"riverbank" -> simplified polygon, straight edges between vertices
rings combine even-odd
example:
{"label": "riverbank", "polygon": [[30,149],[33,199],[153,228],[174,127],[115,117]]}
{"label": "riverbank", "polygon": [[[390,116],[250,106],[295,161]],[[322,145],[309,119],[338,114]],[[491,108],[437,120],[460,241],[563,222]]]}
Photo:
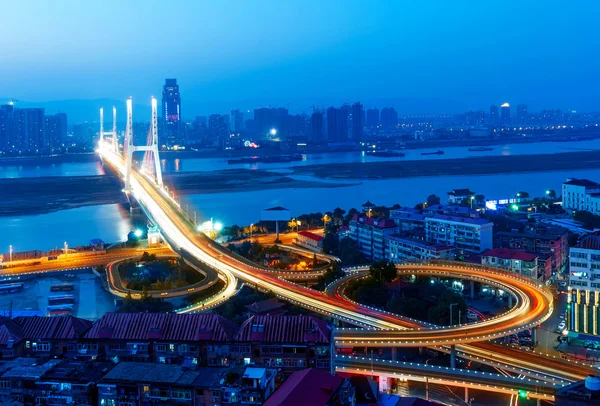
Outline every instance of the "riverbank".
{"label": "riverbank", "polygon": [[542,155],[493,156],[440,160],[404,161],[395,161],[360,163],[311,165],[290,167],[296,175],[310,175],[325,179],[387,179],[432,176],[463,175],[481,175],[507,173],[519,173],[600,168],[600,154],[596,151],[586,151],[584,152],[572,152]]}
{"label": "riverbank", "polygon": [[[35,178],[14,178],[0,179],[0,188],[2,192],[0,202],[0,216],[15,216],[50,213],[56,211],[94,205],[126,203],[125,196],[122,192],[123,187],[118,177],[110,176],[43,177]],[[208,172],[194,172],[168,175],[164,177],[165,184],[179,195],[224,193],[231,192],[245,192],[258,190],[300,188],[324,188],[341,187],[345,185],[323,182],[302,181],[269,172],[237,169]]]}

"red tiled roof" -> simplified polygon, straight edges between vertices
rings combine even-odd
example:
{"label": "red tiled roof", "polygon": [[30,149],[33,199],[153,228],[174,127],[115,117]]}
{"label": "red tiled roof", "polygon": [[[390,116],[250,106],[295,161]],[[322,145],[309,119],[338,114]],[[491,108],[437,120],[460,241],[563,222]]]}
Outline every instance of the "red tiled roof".
{"label": "red tiled roof", "polygon": [[496,248],[485,252],[481,256],[490,257],[495,257],[505,259],[510,259],[526,261],[533,261],[538,255],[530,253],[523,251],[518,250],[503,248]]}
{"label": "red tiled roof", "polygon": [[312,316],[298,315],[299,316],[289,315],[268,315],[264,316],[254,316],[245,321],[239,328],[234,337],[234,341],[255,341],[279,343],[300,343],[304,342],[329,343],[330,330],[327,324],[323,321]]}
{"label": "red tiled roof", "polygon": [[152,339],[168,341],[197,341],[201,340],[212,341],[229,341],[237,328],[236,324],[219,315],[213,314],[177,314],[171,313],[167,314],[157,313],[107,313],[94,324],[84,337],[90,339],[100,338],[145,340]]}
{"label": "red tiled roof", "polygon": [[325,405],[331,398],[343,383],[344,379],[340,377],[331,375],[326,372],[312,368],[293,373],[267,400],[263,406],[295,406],[318,405]]}
{"label": "red tiled roof", "polygon": [[575,247],[578,248],[593,250],[600,250],[600,235],[596,234],[590,234],[577,243]]}
{"label": "red tiled roof", "polygon": [[50,317],[34,316],[20,316],[5,322],[0,328],[0,344],[7,344],[8,340],[12,340],[15,342],[25,339],[62,340],[79,338],[92,325],[91,321],[71,316]]}
{"label": "red tiled roof", "polygon": [[302,231],[297,234],[313,240],[316,241],[320,241],[324,239],[324,237],[317,234],[313,233],[309,231]]}

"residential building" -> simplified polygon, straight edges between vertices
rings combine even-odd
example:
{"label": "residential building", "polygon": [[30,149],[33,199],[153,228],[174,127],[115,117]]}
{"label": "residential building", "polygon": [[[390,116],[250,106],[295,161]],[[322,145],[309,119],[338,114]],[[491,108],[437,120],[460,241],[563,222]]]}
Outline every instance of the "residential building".
{"label": "residential building", "polygon": [[496,105],[491,105],[490,108],[490,113],[489,120],[491,125],[497,125],[499,122],[499,113],[498,106]]}
{"label": "residential building", "polygon": [[511,121],[510,104],[506,102],[501,105],[501,120],[503,125],[506,125],[511,123]]}
{"label": "residential building", "polygon": [[363,139],[363,132],[364,122],[362,117],[364,112],[362,104],[358,102],[352,105],[352,140],[359,142]]}
{"label": "residential building", "polygon": [[46,136],[45,127],[44,108],[27,108],[25,109],[14,109],[12,124],[14,149],[33,151],[39,151],[46,150],[49,146]]}
{"label": "residential building", "polygon": [[327,111],[327,134],[328,142],[344,142],[348,141],[348,121],[350,110],[348,106],[343,106],[340,108],[329,107]]}
{"label": "residential building", "polygon": [[[437,204],[439,205],[423,206],[422,213],[429,216],[438,214],[445,215],[463,217],[468,217],[475,218],[480,217],[480,213],[476,209],[472,209],[468,206],[449,205],[445,205]],[[465,200],[469,201],[470,197],[465,197],[460,201]],[[475,193],[470,191],[469,192],[467,188],[468,193]],[[470,196],[469,194],[466,196]]]}
{"label": "residential building", "polygon": [[485,113],[482,111],[468,111],[465,115],[465,124],[471,126],[479,126],[484,124],[485,120]]}
{"label": "residential building", "polygon": [[[574,246],[570,248],[569,277],[569,285],[571,288],[593,293],[595,296],[600,294],[600,234],[595,233],[585,237]],[[593,304],[598,303],[598,299],[594,296],[595,301],[586,302],[586,304]],[[589,293],[586,293],[586,296],[589,300]]]}
{"label": "residential building", "polygon": [[366,114],[366,127],[369,128],[376,128],[378,127],[380,123],[379,110],[375,108],[371,108],[373,109],[367,109]]}
{"label": "residential building", "polygon": [[182,124],[181,101],[179,86],[176,79],[166,79],[163,87],[162,98],[162,135],[159,143],[168,147],[182,143]]}
{"label": "residential building", "polygon": [[67,115],[64,113],[60,113],[48,116],[45,116],[45,129],[46,135],[48,142],[49,148],[61,148],[66,140],[67,134]]}
{"label": "residential building", "polygon": [[503,248],[496,248],[487,251],[482,254],[481,257],[482,264],[492,266],[518,274],[536,281],[545,281],[545,275],[539,272],[538,261],[538,255],[518,250]]}
{"label": "residential building", "polygon": [[468,202],[475,197],[475,192],[473,192],[467,188],[461,189],[454,189],[448,193],[447,191],[448,197],[448,204],[461,205],[465,200]]}
{"label": "residential building", "polygon": [[231,122],[229,128],[230,126],[231,131],[239,133],[239,132],[243,131],[243,126],[244,122],[243,117],[243,113],[238,110],[239,109],[233,109],[235,110],[231,110],[230,118]]}
{"label": "residential building", "polygon": [[413,261],[436,260],[455,260],[455,249],[453,246],[441,245],[436,244],[408,236],[395,235],[386,238],[387,255],[386,260],[391,262],[398,263]]}
{"label": "residential building", "polygon": [[392,129],[397,127],[398,123],[398,114],[394,108],[390,107],[391,108],[382,108],[380,115],[380,124],[382,128],[387,129]]}
{"label": "residential building", "polygon": [[294,373],[286,380],[264,404],[264,406],[303,406],[308,405],[331,406],[354,406],[355,402],[355,391],[351,384],[349,379],[345,379],[313,368],[309,368]]}
{"label": "residential building", "polygon": [[304,247],[318,252],[322,252],[323,248],[323,241],[324,237],[320,235],[313,233],[309,231],[301,231],[297,233],[296,244]]}
{"label": "residential building", "polygon": [[428,217],[419,210],[408,208],[403,208],[390,211],[390,217],[397,225],[400,234],[410,233],[408,234],[421,233],[425,232],[425,219]]}
{"label": "residential building", "polygon": [[288,372],[309,367],[328,369],[330,365],[330,327],[322,320],[312,316],[270,315],[268,316],[254,316],[242,323],[232,339],[232,344],[230,348],[232,362],[244,365],[251,364],[260,365],[270,368],[281,368]]}
{"label": "residential building", "polygon": [[350,230],[349,237],[356,241],[358,250],[368,259],[375,261],[386,259],[385,239],[390,236],[398,233],[398,226],[393,219],[375,219],[361,213],[354,216],[349,223]]}
{"label": "residential building", "polygon": [[493,223],[481,218],[469,218],[453,216],[440,215],[436,215],[425,219],[426,237],[427,241],[442,245],[450,245],[455,247],[458,255],[471,253],[476,254],[492,248],[493,242]]}
{"label": "residential building", "polygon": [[0,152],[12,150],[13,140],[13,118],[14,106],[11,102],[10,104],[2,105],[0,107]]}
{"label": "residential building", "polygon": [[528,124],[529,120],[528,111],[528,106],[525,104],[521,104],[517,105],[517,122],[519,125],[523,125]]}
{"label": "residential building", "polygon": [[54,357],[61,356],[70,356],[75,357],[77,353],[77,343],[80,336],[92,325],[90,321],[71,316],[46,317],[38,316],[21,316],[5,320],[0,326],[0,348],[3,360],[23,356],[40,357],[49,356]]}
{"label": "residential building", "polygon": [[216,314],[135,313],[105,313],[81,338],[78,345],[78,357],[82,358],[116,360],[137,362],[142,361],[160,363],[172,363],[183,364],[191,368],[199,366],[229,366],[229,344],[237,328],[236,324]]}
{"label": "residential building", "polygon": [[533,253],[538,253],[550,255],[552,264],[552,274],[558,274],[565,271],[568,260],[568,230],[562,227],[543,224],[537,224],[527,225],[523,231],[524,232],[510,231],[499,232],[495,234],[495,246],[498,247],[515,249]]}
{"label": "residential building", "polygon": [[320,112],[314,112],[311,116],[311,131],[309,141],[314,144],[319,144],[325,141],[323,130],[323,114]]}
{"label": "residential building", "polygon": [[597,215],[600,214],[600,184],[586,179],[580,179],[570,178],[562,184],[562,200],[563,208],[565,209],[577,211],[587,211]]}

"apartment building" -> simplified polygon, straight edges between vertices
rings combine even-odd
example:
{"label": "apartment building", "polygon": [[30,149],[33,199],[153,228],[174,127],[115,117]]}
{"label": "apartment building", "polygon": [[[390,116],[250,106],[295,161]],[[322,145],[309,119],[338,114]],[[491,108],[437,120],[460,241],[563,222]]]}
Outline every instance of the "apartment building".
{"label": "apartment building", "polygon": [[538,255],[518,250],[503,248],[496,248],[485,252],[481,256],[481,263],[487,265],[509,271],[531,279],[535,281],[545,281],[545,273],[540,271],[538,263]]}
{"label": "apartment building", "polygon": [[390,219],[375,219],[363,214],[356,214],[349,223],[350,232],[348,236],[356,241],[358,250],[368,259],[374,261],[386,259],[386,252],[385,241],[387,237],[398,233],[398,227],[394,220]]}
{"label": "apartment building", "polygon": [[585,237],[574,246],[570,248],[569,277],[569,285],[575,289],[592,292],[596,295],[600,292],[600,234],[592,234]]}
{"label": "apartment building", "polygon": [[436,215],[425,219],[426,237],[427,241],[441,245],[455,246],[457,255],[472,254],[478,254],[488,249],[491,249],[493,244],[493,223],[481,218],[471,218],[454,216]]}
{"label": "apartment building", "polygon": [[562,186],[562,203],[564,209],[579,211],[587,211],[596,214],[600,214],[600,184],[586,179],[579,179],[571,178],[564,182]]}
{"label": "apartment building", "polygon": [[408,236],[395,235],[387,238],[387,252],[386,259],[391,262],[398,263],[412,261],[435,260],[455,260],[455,246],[441,245],[429,242]]}

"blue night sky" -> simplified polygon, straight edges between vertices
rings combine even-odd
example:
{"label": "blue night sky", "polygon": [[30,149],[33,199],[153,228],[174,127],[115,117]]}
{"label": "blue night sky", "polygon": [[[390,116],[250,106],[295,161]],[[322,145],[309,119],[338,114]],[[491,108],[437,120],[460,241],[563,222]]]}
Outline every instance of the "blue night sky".
{"label": "blue night sky", "polygon": [[600,48],[600,1],[507,0],[499,1],[398,0],[382,1],[323,0],[183,1],[55,0],[51,1],[9,1],[2,3],[3,18],[0,27],[0,96],[32,101],[109,98],[121,100],[132,94],[137,101],[159,94],[165,77],[176,77],[181,87],[184,117],[233,108],[252,108],[262,105],[288,105],[292,111],[308,111],[311,104],[339,104],[345,100],[360,100],[368,107],[395,103],[409,113],[421,113],[410,104],[429,105],[436,112],[459,112],[472,108],[488,108],[491,103],[529,103],[530,110],[555,107],[598,111],[600,60],[597,55]]}

